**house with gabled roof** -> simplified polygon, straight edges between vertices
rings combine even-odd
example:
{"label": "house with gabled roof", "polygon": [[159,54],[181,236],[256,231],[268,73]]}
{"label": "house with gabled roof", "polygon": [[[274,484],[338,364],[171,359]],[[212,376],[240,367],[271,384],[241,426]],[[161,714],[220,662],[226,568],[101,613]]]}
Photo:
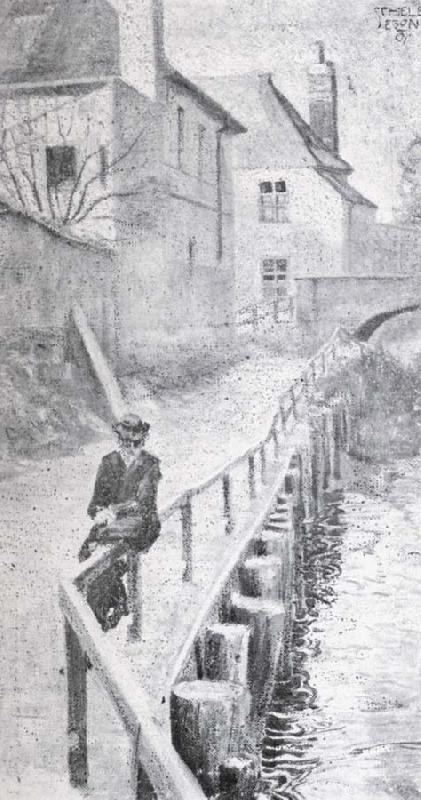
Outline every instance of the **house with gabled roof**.
{"label": "house with gabled roof", "polygon": [[285,96],[270,73],[253,73],[201,79],[202,84],[217,95],[230,111],[246,122],[248,132],[235,143],[234,169],[236,266],[237,299],[239,308],[254,304],[275,302],[293,288],[295,278],[307,276],[337,275],[352,269],[349,244],[353,225],[375,222],[376,206],[349,183],[352,168],[339,154],[336,81],[334,66],[325,60],[324,50],[320,43],[318,62],[309,67],[309,122],[305,121]]}
{"label": "house with gabled roof", "polygon": [[3,44],[0,56],[0,200],[29,216],[45,219],[63,233],[107,245],[117,253],[116,302],[122,353],[137,353],[165,348],[165,341],[182,344],[200,338],[208,343],[230,331],[234,314],[233,205],[231,162],[232,138],[246,129],[215,98],[171,66],[164,51],[163,0],[0,0],[0,18]]}

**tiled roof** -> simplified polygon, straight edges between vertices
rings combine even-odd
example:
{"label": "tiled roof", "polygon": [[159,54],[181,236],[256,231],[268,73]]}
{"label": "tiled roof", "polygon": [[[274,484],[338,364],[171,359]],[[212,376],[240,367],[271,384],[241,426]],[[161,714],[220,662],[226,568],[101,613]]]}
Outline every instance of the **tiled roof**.
{"label": "tiled roof", "polygon": [[58,78],[71,80],[87,76],[98,77],[119,74],[119,40],[118,15],[107,0],[34,0],[0,0],[0,21],[2,33],[2,45],[0,55],[0,83],[12,83],[46,81]]}
{"label": "tiled roof", "polygon": [[299,132],[307,147],[314,156],[321,166],[327,169],[339,170],[349,174],[352,170],[352,167],[338,155],[332,152],[317,135],[286,97],[282,93],[274,83],[270,74],[267,75],[268,84],[272,89],[281,106],[285,110],[298,132]]}
{"label": "tiled roof", "polygon": [[352,186],[350,186],[345,177],[341,174],[324,171],[320,169],[319,172],[326,181],[347,200],[353,204],[363,205],[374,209],[378,207],[371,201],[366,198]]}
{"label": "tiled roof", "polygon": [[[53,81],[74,82],[85,78],[96,79],[119,75],[119,32],[118,15],[107,0],[0,0],[0,25],[2,32],[2,46],[0,52],[0,84],[34,84]],[[234,133],[243,133],[246,128],[220,104],[189,79],[173,68],[165,59],[166,78],[194,94],[201,104],[206,108]]]}
{"label": "tiled roof", "polygon": [[262,102],[259,81],[259,74],[255,72],[236,75],[220,76],[195,76],[195,80],[209,93],[213,96],[218,97],[219,102],[248,128],[255,128],[267,122],[267,114]]}
{"label": "tiled roof", "polygon": [[331,151],[318,136],[290,102],[274,83],[270,73],[260,74],[255,72],[238,75],[200,78],[200,82],[220,100],[238,119],[242,120],[249,129],[258,128],[270,124],[264,102],[262,91],[262,86],[269,87],[301,138],[307,149],[316,161],[316,168],[322,177],[349,202],[375,208],[376,206],[348,184],[347,177],[353,170],[349,163]]}
{"label": "tiled roof", "polygon": [[217,101],[196,84],[179,72],[168,65],[170,69],[164,77],[168,80],[185,89],[196,97],[200,103],[224,123],[230,129],[235,133],[245,133],[247,129],[230,113]]}

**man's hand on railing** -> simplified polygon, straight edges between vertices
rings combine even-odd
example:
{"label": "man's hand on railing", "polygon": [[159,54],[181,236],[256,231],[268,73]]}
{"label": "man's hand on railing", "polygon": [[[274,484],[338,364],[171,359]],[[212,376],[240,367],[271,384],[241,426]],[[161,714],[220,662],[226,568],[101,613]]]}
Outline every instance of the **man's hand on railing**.
{"label": "man's hand on railing", "polygon": [[95,523],[83,543],[79,551],[78,557],[80,562],[86,561],[94,552],[100,543],[101,541],[101,536],[108,526],[105,521],[100,523]]}
{"label": "man's hand on railing", "polygon": [[108,508],[101,508],[95,513],[94,520],[94,524],[91,529],[88,536],[83,543],[80,549],[78,557],[80,562],[87,560],[101,543],[105,532],[110,525],[115,521],[116,515],[112,509]]}
{"label": "man's hand on railing", "polygon": [[97,512],[94,519],[95,525],[104,525],[102,524],[110,525],[116,519],[116,515],[114,511],[110,508],[103,508]]}

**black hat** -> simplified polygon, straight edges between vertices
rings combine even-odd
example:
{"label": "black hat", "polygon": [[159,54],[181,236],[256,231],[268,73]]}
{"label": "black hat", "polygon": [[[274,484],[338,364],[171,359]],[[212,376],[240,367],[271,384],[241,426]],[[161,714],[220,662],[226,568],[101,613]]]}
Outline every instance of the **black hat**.
{"label": "black hat", "polygon": [[128,413],[118,422],[112,426],[113,430],[117,433],[120,438],[124,440],[135,441],[141,440],[149,432],[150,424],[142,421],[140,417],[136,414]]}

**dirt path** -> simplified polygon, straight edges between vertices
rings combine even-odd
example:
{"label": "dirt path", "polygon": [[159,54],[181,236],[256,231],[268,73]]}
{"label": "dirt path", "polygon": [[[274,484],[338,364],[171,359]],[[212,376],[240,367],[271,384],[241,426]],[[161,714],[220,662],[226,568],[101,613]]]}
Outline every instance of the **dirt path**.
{"label": "dirt path", "polygon": [[[68,788],[66,778],[66,685],[62,625],[57,599],[57,575],[74,565],[75,555],[87,531],[86,507],[90,498],[96,467],[101,456],[112,444],[111,440],[87,447],[75,456],[22,464],[15,474],[5,475],[0,483],[0,565],[2,592],[0,675],[0,755],[3,774],[0,778],[7,798],[67,799],[80,796]],[[161,457],[164,476],[160,493],[161,503],[197,483],[265,433],[275,409],[279,394],[299,371],[300,363],[286,363],[281,370],[278,357],[268,356],[243,363],[215,380],[209,381],[182,395],[175,393],[161,397],[151,418],[153,429],[149,447]],[[124,735],[120,735],[111,711],[96,689],[91,695],[90,718],[91,747],[95,754],[93,769],[96,774],[96,798],[124,800],[128,772],[127,767],[128,752]],[[135,386],[130,391],[133,407],[137,407]],[[110,752],[114,754],[112,769],[108,768]]]}

